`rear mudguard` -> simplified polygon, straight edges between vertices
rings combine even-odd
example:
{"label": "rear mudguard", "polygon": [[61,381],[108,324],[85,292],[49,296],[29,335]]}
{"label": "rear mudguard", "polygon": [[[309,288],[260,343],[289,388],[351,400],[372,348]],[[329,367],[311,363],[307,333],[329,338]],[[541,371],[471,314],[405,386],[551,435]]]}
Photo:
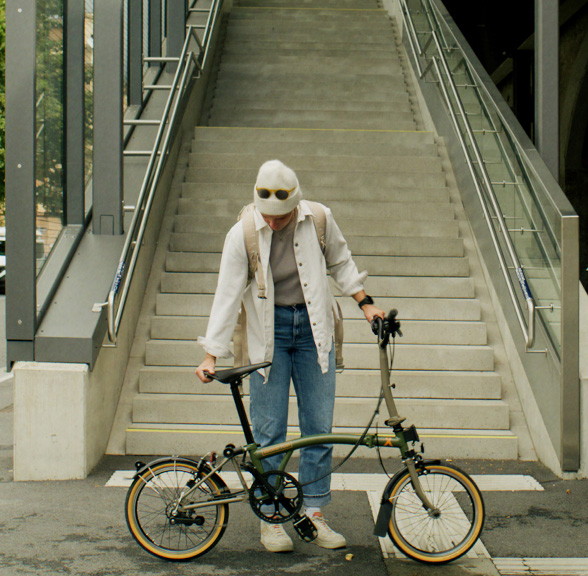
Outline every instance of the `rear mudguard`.
{"label": "rear mudguard", "polygon": [[[393,505],[390,499],[391,494],[394,486],[400,477],[407,473],[407,468],[405,467],[397,472],[388,482],[383,492],[379,511],[374,530],[374,535],[381,537],[385,537],[388,533],[388,526],[390,521]],[[442,462],[439,460],[426,460],[417,464],[417,470],[425,467],[429,465],[437,465]]]}
{"label": "rear mudguard", "polygon": [[200,467],[200,471],[206,473],[210,472],[210,468],[207,464],[184,457],[169,456],[154,460],[146,464],[136,461],[135,466],[137,470],[133,478],[133,480],[146,471],[160,464],[167,462],[172,462],[188,464]]}

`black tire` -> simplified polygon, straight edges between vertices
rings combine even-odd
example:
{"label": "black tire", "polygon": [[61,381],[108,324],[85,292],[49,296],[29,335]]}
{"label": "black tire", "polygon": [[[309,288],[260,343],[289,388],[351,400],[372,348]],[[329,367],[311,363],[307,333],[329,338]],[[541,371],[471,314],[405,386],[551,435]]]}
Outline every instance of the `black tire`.
{"label": "black tire", "polygon": [[[187,490],[189,484],[199,477],[197,464],[189,461],[180,461],[171,459],[156,463],[138,475],[128,490],[125,506],[125,513],[127,524],[132,535],[141,547],[157,557],[172,561],[187,561],[204,554],[213,548],[221,538],[227,525],[229,516],[229,504],[215,504],[195,510],[179,510],[179,514],[174,518],[168,513],[182,492]],[[214,474],[200,485],[189,497],[186,502],[191,503],[206,500],[227,490],[225,483],[218,475]]]}
{"label": "black tire", "polygon": [[398,476],[391,488],[389,498],[393,507],[387,532],[395,544],[404,554],[420,562],[440,564],[449,562],[462,556],[475,544],[482,530],[484,521],[484,505],[481,493],[475,483],[466,473],[455,467],[445,464],[427,464],[423,470],[419,471],[419,480],[426,495],[434,507],[434,511],[426,511],[414,489],[407,469]]}

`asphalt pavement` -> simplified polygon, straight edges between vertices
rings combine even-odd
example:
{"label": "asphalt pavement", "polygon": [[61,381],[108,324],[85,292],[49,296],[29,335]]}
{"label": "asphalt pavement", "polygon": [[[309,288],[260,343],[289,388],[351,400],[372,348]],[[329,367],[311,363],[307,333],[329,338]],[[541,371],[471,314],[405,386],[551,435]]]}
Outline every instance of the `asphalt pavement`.
{"label": "asphalt pavement", "polygon": [[[295,539],[294,553],[276,554],[265,551],[259,540],[259,521],[246,503],[232,505],[227,529],[221,541],[206,555],[187,563],[170,563],[149,555],[136,544],[127,529],[123,511],[127,487],[107,485],[118,472],[133,470],[136,457],[105,457],[88,478],[77,481],[45,482],[14,482],[12,474],[13,421],[12,382],[8,375],[0,375],[0,576],[37,575],[123,576],[204,575],[236,576],[285,574],[397,576],[505,576],[512,575],[573,576],[588,575],[588,480],[561,480],[537,462],[486,461],[482,460],[453,462],[477,478],[482,487],[486,509],[486,522],[476,554],[443,566],[425,565],[384,552],[373,532],[373,519],[369,491],[358,488],[334,490],[332,503],[324,512],[332,527],[347,536],[347,549],[331,551],[297,540],[290,525],[287,529]],[[337,472],[344,475],[383,474],[376,459],[353,458]],[[502,479],[508,487],[511,478],[527,478],[533,489],[500,489]],[[392,459],[386,465],[390,473],[401,464]]]}

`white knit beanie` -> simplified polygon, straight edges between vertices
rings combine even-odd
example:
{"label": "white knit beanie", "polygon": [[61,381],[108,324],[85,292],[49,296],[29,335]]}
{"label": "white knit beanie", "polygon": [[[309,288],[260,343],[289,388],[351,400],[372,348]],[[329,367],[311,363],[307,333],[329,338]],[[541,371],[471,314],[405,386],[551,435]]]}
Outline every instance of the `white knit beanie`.
{"label": "white knit beanie", "polygon": [[[302,196],[298,180],[294,171],[278,160],[272,160],[264,163],[259,170],[254,190],[254,201],[255,205],[263,215],[274,216],[279,216],[287,214],[293,211],[297,206]],[[292,190],[286,200],[279,200],[273,192],[267,199],[259,197],[258,189],[266,189],[272,191],[281,190]]]}

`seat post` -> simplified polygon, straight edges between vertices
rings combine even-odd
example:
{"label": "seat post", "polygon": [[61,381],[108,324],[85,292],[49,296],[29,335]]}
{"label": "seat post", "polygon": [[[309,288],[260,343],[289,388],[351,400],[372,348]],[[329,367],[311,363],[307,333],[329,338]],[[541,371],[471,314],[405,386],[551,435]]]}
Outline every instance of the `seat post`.
{"label": "seat post", "polygon": [[241,378],[230,383],[231,391],[245,437],[247,444],[255,443],[251,428],[240,392]]}

